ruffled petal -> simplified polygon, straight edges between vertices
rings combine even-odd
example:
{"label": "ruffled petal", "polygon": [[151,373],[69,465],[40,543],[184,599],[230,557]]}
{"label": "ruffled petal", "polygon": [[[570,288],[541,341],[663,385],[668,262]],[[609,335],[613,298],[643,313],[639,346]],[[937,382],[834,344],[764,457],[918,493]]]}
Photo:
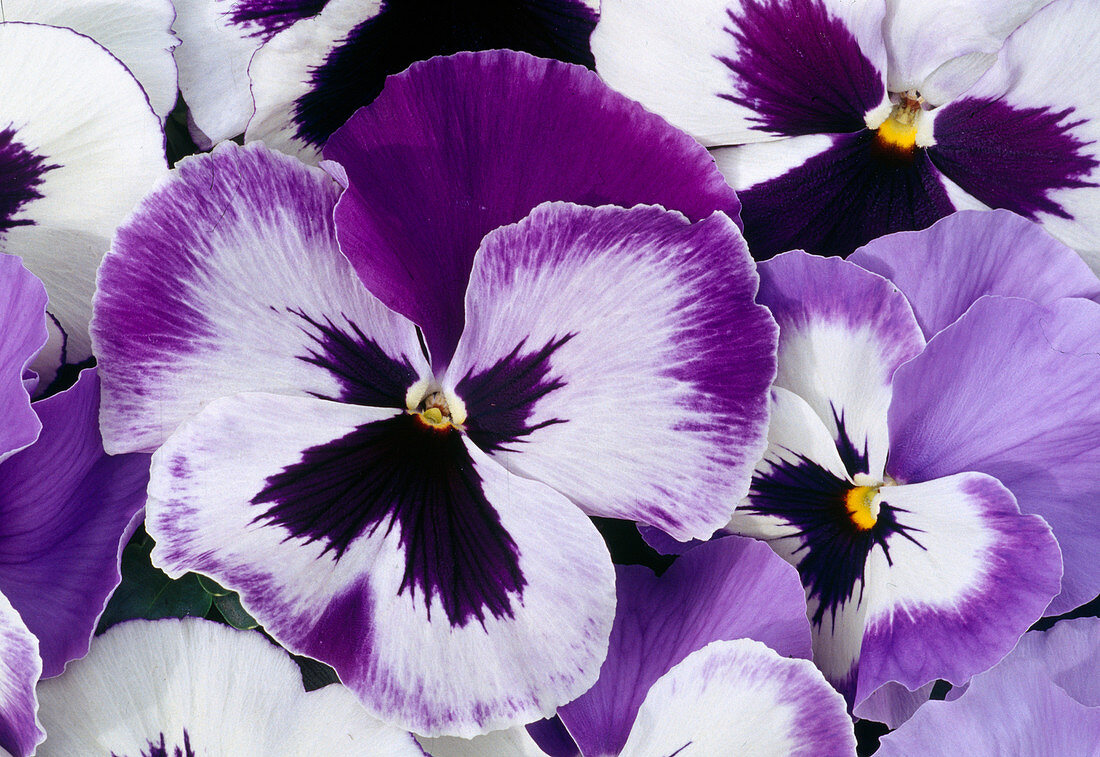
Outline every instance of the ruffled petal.
{"label": "ruffled petal", "polygon": [[704,149],[655,115],[607,88],[594,74],[581,68],[509,51],[462,54],[415,64],[406,72],[388,79],[383,94],[332,136],[324,155],[344,165],[350,185],[336,208],[339,244],[369,289],[390,307],[414,320],[423,330],[438,372],[448,364],[463,327],[464,296],[473,258],[484,235],[500,226],[517,222],[543,201],[561,200],[590,205],[659,204],[699,221],[718,209],[736,219],[740,204]]}
{"label": "ruffled petal", "polygon": [[35,752],[35,747],[45,736],[37,720],[38,700],[34,688],[41,673],[41,660],[38,653],[38,641],[27,628],[16,611],[4,595],[0,592],[0,751],[6,750],[14,757],[27,757]]}
{"label": "ruffled petal", "polygon": [[27,270],[18,258],[0,256],[0,416],[5,419],[0,425],[0,462],[35,441],[42,426],[31,407],[29,394],[24,382],[25,375],[35,356],[47,341],[45,309],[47,305],[46,293],[42,283]]}
{"label": "ruffled petal", "polygon": [[154,457],[147,528],[157,541],[152,559],[173,576],[195,569],[240,593],[243,606],[285,647],[329,663],[375,715],[425,734],[470,736],[538,719],[584,691],[595,679],[605,652],[614,609],[613,569],[598,532],[577,508],[547,486],[510,475],[452,428],[431,428],[412,414],[305,398],[247,394],[216,401],[172,436]]}
{"label": "ruffled petal", "polygon": [[1100,576],[1096,572],[1097,536],[1093,514],[1100,487],[1100,406],[1095,401],[1095,389],[1100,383],[1100,304],[1081,299],[1064,299],[1046,308],[1020,299],[988,297],[978,300],[962,318],[930,340],[926,351],[895,374],[895,399],[889,413],[891,444],[888,473],[903,482],[926,481],[964,471],[979,471],[992,475],[1012,491],[1022,511],[1041,515],[1051,525],[1062,549],[1065,568],[1061,594],[1047,610],[1050,615],[1064,613],[1100,594]]}
{"label": "ruffled petal", "polygon": [[691,226],[681,215],[656,208],[592,208],[563,204],[542,205],[521,223],[490,233],[475,259],[466,304],[466,329],[442,384],[465,402],[469,438],[518,474],[550,484],[592,514],[630,519],[659,527],[679,539],[706,538],[725,522],[737,501],[746,493],[753,466],[765,446],[767,389],[773,376],[775,325],[765,309],[752,301],[758,279],[734,223],[720,214]]}
{"label": "ruffled petal", "polygon": [[885,50],[880,32],[885,9],[882,3],[852,3],[839,0],[695,0],[673,3],[656,0],[604,0],[592,45],[599,73],[611,86],[637,100],[709,146],[737,144],[793,135],[854,132],[864,128],[864,114],[879,106],[885,96]]}
{"label": "ruffled petal", "polygon": [[1062,297],[1100,298],[1100,281],[1075,252],[1051,237],[1036,225],[1008,211],[998,210],[990,212],[965,211],[946,217],[926,230],[893,234],[874,240],[847,259],[887,278],[905,294],[927,339],[957,320],[982,295],[1000,295],[1026,298],[1040,304],[1048,304]]}
{"label": "ruffled petal", "polygon": [[49,736],[37,753],[43,757],[100,754],[135,755],[231,754],[237,757],[259,757],[276,754],[298,757],[319,754],[348,754],[353,744],[355,754],[367,757],[411,757],[422,754],[412,736],[368,717],[349,690],[335,684],[307,693],[302,687],[300,670],[287,654],[257,633],[241,631],[199,619],[153,621],[139,620],[115,626],[94,641],[88,657],[73,664],[65,675],[40,683],[41,717]]}
{"label": "ruffled petal", "polygon": [[103,431],[108,452],[154,450],[184,420],[215,398],[250,390],[326,397],[375,406],[404,408],[407,388],[428,371],[414,328],[367,293],[337,247],[331,219],[339,188],[325,173],[256,145],[243,148],[227,143],[210,155],[184,160],[162,186],[145,200],[118,234],[100,272],[93,330],[104,386]]}

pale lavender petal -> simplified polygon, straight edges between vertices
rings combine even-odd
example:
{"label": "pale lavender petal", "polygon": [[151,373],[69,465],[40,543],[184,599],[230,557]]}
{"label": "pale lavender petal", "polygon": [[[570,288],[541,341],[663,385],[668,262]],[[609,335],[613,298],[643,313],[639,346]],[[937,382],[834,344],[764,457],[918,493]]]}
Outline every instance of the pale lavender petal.
{"label": "pale lavender petal", "polygon": [[1020,299],[991,297],[978,300],[963,317],[933,338],[920,356],[898,370],[895,376],[895,399],[890,411],[891,446],[888,473],[903,482],[926,481],[964,471],[979,471],[992,475],[1011,490],[1023,512],[1039,514],[1050,523],[1061,547],[1065,566],[1061,595],[1047,609],[1048,614],[1061,614],[1100,594],[1100,574],[1095,570],[1100,549],[1093,511],[1100,492],[1100,404],[1094,400],[1100,380],[1100,304],[1082,299],[1066,299],[1045,307]]}
{"label": "pale lavender petal", "polygon": [[703,147],[611,89],[584,68],[508,51],[462,54],[413,64],[408,71],[390,78],[378,99],[352,117],[329,141],[324,156],[345,166],[350,185],[336,209],[339,244],[369,289],[389,306],[415,321],[423,330],[437,371],[448,364],[463,327],[463,301],[473,258],[483,237],[498,226],[518,222],[541,202],[559,200],[594,205],[659,204],[699,221],[719,209],[736,219],[740,205]]}
{"label": "pale lavender petal", "polygon": [[1097,661],[1100,657],[1100,620],[1095,617],[1085,617],[1076,619],[1060,620],[1046,632],[1030,632],[1024,635],[1012,653],[998,666],[1001,671],[1034,664],[1042,666],[1053,682],[1078,702],[1090,707],[1100,707],[1100,678],[1097,674]]}
{"label": "pale lavender petal", "polygon": [[[0,255],[0,416],[5,419],[0,425],[0,461],[30,444],[37,438],[41,425],[30,404],[30,397],[22,380],[34,357],[48,340],[45,311],[47,299],[44,287],[22,264],[18,258]],[[7,156],[0,144],[0,172]]]}
{"label": "pale lavender petal", "polygon": [[692,225],[681,215],[654,207],[630,209],[546,203],[521,222],[489,234],[475,259],[466,304],[466,328],[442,384],[465,402],[469,437],[513,472],[549,484],[574,500],[589,514],[629,519],[658,526],[678,539],[706,538],[727,521],[736,502],[746,493],[753,466],[765,446],[768,386],[774,374],[775,324],[766,309],[752,301],[758,278],[735,224],[721,213]]}
{"label": "pale lavender petal", "polygon": [[889,728],[894,729],[898,727],[912,716],[918,708],[928,701],[936,682],[931,682],[912,691],[897,682],[888,682],[874,691],[853,709],[853,714],[859,718],[886,724]]}
{"label": "pale lavender petal", "polygon": [[27,628],[16,611],[0,592],[0,751],[7,750],[14,757],[25,757],[34,753],[35,747],[45,736],[37,721],[38,703],[34,688],[41,674],[41,660],[38,653],[38,641]]}

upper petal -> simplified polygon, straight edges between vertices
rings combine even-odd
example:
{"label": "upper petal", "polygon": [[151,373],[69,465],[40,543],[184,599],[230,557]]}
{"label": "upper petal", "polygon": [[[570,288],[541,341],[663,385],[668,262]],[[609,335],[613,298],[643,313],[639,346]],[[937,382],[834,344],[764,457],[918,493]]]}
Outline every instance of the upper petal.
{"label": "upper petal", "polygon": [[494,231],[485,240],[475,260],[467,297],[466,328],[443,383],[466,402],[470,438],[515,473],[551,484],[592,514],[632,519],[660,527],[679,539],[705,538],[722,525],[747,489],[751,470],[765,443],[768,387],[773,376],[775,326],[765,309],[752,301],[758,279],[734,223],[720,213],[692,226],[679,214],[656,208],[589,208],[565,204],[541,205],[521,223]]}
{"label": "upper petal", "polygon": [[596,75],[580,67],[508,51],[462,54],[415,64],[406,72],[390,78],[379,98],[356,114],[330,139],[324,156],[344,165],[350,185],[337,206],[337,226],[341,247],[368,288],[389,306],[415,321],[424,331],[437,371],[447,365],[463,328],[463,302],[472,261],[483,236],[499,226],[517,222],[543,201],[562,200],[590,205],[654,203],[680,211],[696,221],[719,209],[736,219],[740,205],[703,148],[658,117],[609,89]]}
{"label": "upper petal", "polygon": [[209,155],[184,160],[156,192],[147,197],[118,234],[100,272],[93,330],[104,386],[103,433],[109,452],[153,450],[183,421],[215,398],[247,390],[313,395],[385,407],[404,408],[406,389],[428,370],[413,325],[378,302],[362,286],[336,244],[331,218],[339,187],[324,173],[257,145],[240,148],[227,142]]}
{"label": "upper petal", "polygon": [[0,255],[0,416],[6,420],[0,425],[0,462],[30,444],[37,438],[41,425],[30,403],[30,397],[23,381],[25,373],[35,356],[47,341],[45,309],[47,304],[46,292],[41,282],[27,270],[19,259]]}

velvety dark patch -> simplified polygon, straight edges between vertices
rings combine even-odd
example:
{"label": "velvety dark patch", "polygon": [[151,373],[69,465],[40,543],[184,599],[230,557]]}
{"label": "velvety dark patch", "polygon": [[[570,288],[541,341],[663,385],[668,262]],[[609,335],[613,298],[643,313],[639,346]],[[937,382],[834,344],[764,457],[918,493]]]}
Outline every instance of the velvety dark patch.
{"label": "velvety dark patch", "polygon": [[[159,736],[159,742],[147,741],[148,747],[140,752],[141,757],[196,757],[196,753],[192,748],[190,744],[188,731],[185,728],[183,732],[184,743],[182,747],[178,746],[173,746],[170,750],[166,745],[165,735],[162,732]],[[124,757],[113,752],[110,757]]]}
{"label": "velvety dark patch", "polygon": [[346,436],[303,451],[301,461],[268,478],[265,487],[251,503],[272,506],[254,520],[267,521],[286,529],[290,536],[325,542],[325,552],[332,551],[338,560],[356,539],[399,526],[400,542],[405,552],[405,569],[400,591],[420,592],[430,615],[431,597],[438,596],[452,625],[464,626],[473,619],[484,621],[487,612],[495,617],[512,616],[511,594],[520,592],[526,583],[519,566],[517,547],[483,492],[481,479],[458,431],[428,427],[414,415],[402,415],[360,426]]}
{"label": "velvety dark patch", "polygon": [[16,134],[15,129],[10,126],[0,131],[0,234],[13,227],[34,224],[30,219],[14,219],[26,203],[43,197],[38,188],[43,182],[43,174],[50,170],[61,167],[55,164],[47,164],[44,158],[35,154],[15,138]]}
{"label": "velvety dark patch", "polygon": [[881,547],[889,563],[889,539],[896,534],[922,546],[909,532],[917,530],[898,524],[895,513],[907,512],[882,501],[877,521],[869,530],[859,530],[847,513],[845,495],[853,486],[800,454],[796,464],[782,462],[767,474],[756,473],[752,482],[745,511],[780,518],[798,528],[798,537],[804,539],[798,571],[809,594],[820,602],[812,618],[814,625],[820,625],[826,613],[851,600],[859,586],[858,602],[862,599],[864,573],[868,555],[875,546]]}
{"label": "velvety dark patch", "polygon": [[298,138],[318,147],[360,107],[373,101],[381,91],[386,76],[404,71],[412,62],[463,51],[511,49],[595,68],[588,41],[599,17],[577,0],[387,0],[378,14],[358,25],[313,73],[310,91],[295,102],[294,115]]}
{"label": "velvety dark patch", "polygon": [[526,725],[526,731],[548,757],[579,757],[580,750],[559,717],[555,715],[554,717],[537,721]]}
{"label": "velvety dark patch", "polygon": [[326,369],[341,383],[341,393],[335,397],[316,395],[320,398],[373,407],[404,409],[407,389],[419,378],[408,360],[396,361],[388,355],[354,323],[344,318],[350,333],[337,326],[326,316],[324,324],[317,321],[298,310],[289,310],[309,324],[313,329],[303,327],[303,331],[317,343],[317,349],[298,359]]}
{"label": "velvety dark patch", "polygon": [[838,437],[835,441],[839,454],[850,476],[854,476],[859,473],[869,474],[868,443],[865,437],[862,452],[857,449],[845,424],[843,410],[838,414],[835,407],[830,401],[830,409],[838,430]]}
{"label": "velvety dark patch", "polygon": [[725,29],[736,41],[739,50],[735,57],[719,57],[731,71],[736,94],[718,93],[721,97],[753,111],[753,128],[784,135],[851,133],[865,128],[864,114],[880,104],[885,94],[883,76],[863,54],[854,36],[841,21],[830,15],[821,0],[745,0],[738,11],[727,10],[731,23]]}
{"label": "velvety dark patch", "polygon": [[1051,191],[1098,185],[1086,178],[1100,163],[1082,149],[1087,145],[1069,131],[1083,121],[1073,119],[1074,108],[1055,111],[1050,108],[1014,108],[1001,100],[967,98],[945,105],[937,114],[934,127],[935,145],[927,150],[934,165],[959,186],[990,207],[1007,209],[1034,220],[1043,212],[1064,218],[1073,217],[1049,197]]}
{"label": "velvety dark patch", "polygon": [[472,441],[486,452],[506,450],[515,451],[507,445],[527,442],[525,437],[541,428],[567,422],[563,419],[554,418],[532,425],[528,423],[536,402],[551,392],[563,387],[566,383],[559,377],[550,375],[550,356],[575,335],[571,334],[551,341],[538,350],[521,354],[526,342],[521,342],[502,360],[478,374],[467,373],[456,386],[456,394],[465,402],[468,416],[466,431]]}
{"label": "velvety dark patch", "polygon": [[229,19],[236,25],[251,28],[250,35],[266,41],[282,30],[301,20],[317,15],[327,4],[329,0],[237,0]]}
{"label": "velvety dark patch", "polygon": [[795,248],[822,255],[846,255],[872,239],[892,232],[923,229],[955,210],[925,149],[918,149],[908,156],[880,150],[873,131],[835,136],[833,146],[782,175],[740,192],[744,233],[753,257],[762,260]]}

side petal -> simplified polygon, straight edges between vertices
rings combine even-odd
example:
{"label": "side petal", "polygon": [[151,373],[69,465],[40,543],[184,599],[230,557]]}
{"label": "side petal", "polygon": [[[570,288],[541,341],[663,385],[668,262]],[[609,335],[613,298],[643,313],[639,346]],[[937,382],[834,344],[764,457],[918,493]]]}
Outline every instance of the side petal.
{"label": "side petal", "polygon": [[1023,666],[1035,663],[1043,667],[1053,682],[1078,702],[1093,708],[1100,706],[1100,681],[1095,674],[1095,663],[1100,655],[1100,621],[1093,616],[1074,619],[1060,620],[1046,632],[1030,632],[1024,635],[1011,655],[1002,662],[998,669],[1002,671],[1010,666]]}
{"label": "side petal", "polygon": [[36,414],[31,408],[30,397],[24,383],[24,377],[35,356],[47,342],[46,312],[47,300],[45,289],[40,281],[28,271],[20,260],[14,257],[0,256],[0,416],[5,419],[0,425],[0,462],[32,443],[38,436],[41,426]]}
{"label": "side petal", "polygon": [[74,387],[33,404],[43,426],[37,443],[0,464],[0,587],[39,639],[45,677],[59,675],[68,661],[83,656],[108,599],[120,580],[119,562],[122,549],[139,521],[148,479],[149,458],[143,455],[106,456],[98,430],[99,388],[94,369],[83,371]]}
{"label": "side petal", "polygon": [[692,653],[715,641],[748,638],[758,640],[785,657],[811,657],[810,638],[804,594],[796,572],[762,543],[733,535],[704,544],[680,557],[660,578],[643,566],[617,566],[617,615],[612,631],[609,650],[595,685],[579,698],[559,709],[558,715],[585,755],[619,754],[651,686]]}
{"label": "side petal", "polygon": [[715,642],[693,653],[654,684],[639,711],[638,718],[621,753],[622,757],[659,757],[685,751],[706,754],[781,754],[796,757],[835,757],[855,754],[855,735],[842,698],[825,681],[809,661],[784,658],[761,643],[747,639]]}
{"label": "side petal", "polygon": [[1061,546],[1065,568],[1061,593],[1046,611],[1053,616],[1068,611],[1100,594],[1100,577],[1094,569],[1098,547],[1093,507],[1100,492],[1100,407],[1095,401],[1095,389],[1100,383],[1100,343],[1100,305],[1083,299],[1066,299],[1046,308],[1017,298],[980,298],[962,318],[930,340],[926,351],[895,374],[895,400],[888,415],[892,443],[888,473],[903,482],[925,481],[969,470],[988,473],[1013,491],[1022,512],[1039,514],[1050,524]]}
{"label": "side petal", "polygon": [[472,0],[444,9],[433,2],[363,2],[359,0],[333,0],[314,18],[298,23],[271,38],[256,54],[248,70],[257,111],[246,129],[247,139],[258,139],[312,163],[330,135],[360,107],[371,103],[381,91],[386,77],[403,71],[415,62],[462,51],[507,49],[594,67],[588,41],[598,17],[598,0],[523,0],[519,2]]}
{"label": "side petal", "polygon": [[139,84],[118,60],[93,41],[70,30],[33,24],[7,23],[0,26],[0,113],[0,175],[15,169],[15,209],[4,208],[10,197],[0,200],[0,251],[21,256],[29,269],[43,280],[50,298],[50,312],[57,316],[68,336],[69,360],[81,361],[91,354],[88,330],[96,269],[116,227],[166,170],[163,131]]}
{"label": "side petal", "polygon": [[929,149],[933,162],[943,173],[987,206],[1011,210],[1043,225],[1052,234],[1080,252],[1094,270],[1100,269],[1100,112],[1091,88],[1100,73],[1100,63],[1095,56],[1077,56],[1073,51],[1094,49],[1100,40],[1100,26],[1092,4],[1084,0],[1060,0],[1046,6],[1008,38],[994,66],[963,96],[938,110],[934,128],[936,145]]}
{"label": "side petal", "polygon": [[851,477],[861,472],[878,478],[884,469],[889,441],[885,420],[892,396],[892,378],[899,365],[919,353],[925,344],[911,308],[903,295],[888,281],[849,262],[792,252],[760,264],[761,285],[758,301],[771,310],[780,327],[777,386],[794,392],[809,404],[829,430]]}
{"label": "side petal", "polygon": [[45,735],[37,720],[38,700],[34,688],[41,674],[41,660],[38,653],[38,641],[27,628],[16,611],[4,595],[0,592],[0,750],[6,750],[14,757],[25,757],[35,753],[35,746],[42,741]]}
{"label": "side petal", "polygon": [[765,309],[752,301],[758,279],[735,225],[720,213],[692,226],[681,215],[658,208],[594,208],[547,203],[518,224],[496,230],[486,238],[475,260],[467,297],[466,328],[443,383],[465,402],[469,438],[512,471],[546,483],[570,497],[590,514],[630,519],[657,526],[678,539],[706,538],[725,522],[747,488],[751,471],[765,444],[767,389],[774,374],[775,325]]}
{"label": "side petal", "polygon": [[885,50],[880,32],[885,9],[882,3],[847,3],[836,0],[696,0],[674,3],[653,0],[604,0],[592,45],[599,73],[612,87],[637,100],[711,147],[805,134],[854,132],[864,128],[864,115],[881,104],[885,96]]}
{"label": "side petal", "polygon": [[905,294],[926,338],[930,338],[960,317],[982,295],[999,295],[1025,298],[1040,304],[1048,304],[1064,297],[1080,297],[1100,300],[1100,281],[1074,251],[1051,237],[1038,226],[1008,211],[996,210],[991,212],[965,211],[943,218],[927,230],[892,234],[875,240],[853,253],[848,260],[887,278]]}
{"label": "side petal", "polygon": [[103,432],[108,452],[154,451],[180,423],[216,398],[250,390],[326,397],[375,406],[404,408],[406,389],[429,370],[412,325],[380,304],[363,287],[337,247],[331,218],[339,187],[324,173],[257,145],[241,148],[226,142],[209,155],[184,160],[119,231],[101,269],[92,330],[104,385]]}
{"label": "side petal", "polygon": [[411,736],[369,717],[348,690],[337,684],[307,693],[303,690],[300,671],[288,655],[258,633],[241,631],[200,619],[171,619],[155,621],[139,620],[117,625],[95,640],[88,656],[72,665],[63,676],[40,683],[41,716],[49,736],[38,752],[42,757],[94,754],[138,755],[231,754],[241,757],[268,755],[347,754],[354,743],[354,754],[368,757],[411,757],[422,754]]}
{"label": "side petal", "polygon": [[448,364],[463,328],[463,303],[473,258],[483,237],[497,227],[517,222],[542,202],[559,200],[591,205],[659,204],[699,221],[718,209],[735,219],[741,206],[704,148],[657,116],[608,88],[595,74],[580,67],[508,51],[461,54],[414,64],[406,72],[388,79],[383,94],[359,112],[329,139],[324,156],[344,165],[350,185],[337,206],[336,223],[341,247],[368,288],[390,307],[410,318],[423,329],[437,372]]}
{"label": "side petal", "polygon": [[522,726],[511,729],[496,731],[469,739],[453,737],[421,738],[417,740],[430,757],[482,757],[489,755],[496,757],[547,757],[547,753],[542,750]]}
{"label": "side petal", "polygon": [[374,715],[424,734],[471,736],[544,717],[591,686],[605,653],[614,609],[613,567],[597,531],[576,507],[548,487],[509,474],[456,432],[427,428],[416,417],[387,410],[276,395],[241,395],[216,401],[172,436],[154,457],[147,527],[158,543],[152,558],[172,576],[194,569],[239,592],[244,606],[284,647],[331,664]]}

